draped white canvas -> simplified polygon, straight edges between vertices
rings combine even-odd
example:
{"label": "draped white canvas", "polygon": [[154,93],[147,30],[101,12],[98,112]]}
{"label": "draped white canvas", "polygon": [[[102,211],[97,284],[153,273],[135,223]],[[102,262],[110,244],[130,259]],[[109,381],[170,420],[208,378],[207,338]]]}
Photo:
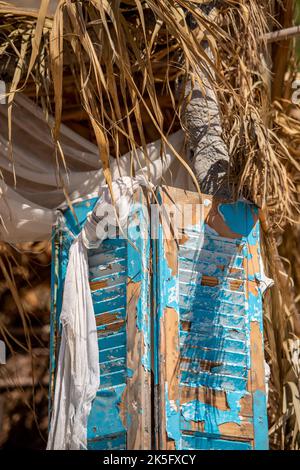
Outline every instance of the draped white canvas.
{"label": "draped white canvas", "polygon": [[[13,146],[11,159],[8,142],[7,105],[0,105],[1,128],[0,133],[0,168],[2,175],[0,182],[0,239],[12,243],[41,240],[50,238],[53,225],[56,219],[56,209],[66,204],[66,192],[71,202],[98,195],[105,182],[97,147],[62,124],[60,142],[64,154],[66,169],[60,154],[55,152],[55,147],[51,135],[51,117],[47,122],[41,109],[21,94],[17,94],[12,109],[13,122],[12,127]],[[189,189],[193,187],[190,177],[175,157],[171,149],[166,145],[164,157],[160,157],[162,144],[160,140],[147,145],[147,158],[141,148],[136,152],[133,160],[130,152],[117,159],[111,157],[110,164],[113,181],[122,176],[131,175],[132,163],[136,174],[141,178],[149,179],[154,185],[162,183]],[[185,159],[184,132],[180,130],[168,137],[168,143]]]}

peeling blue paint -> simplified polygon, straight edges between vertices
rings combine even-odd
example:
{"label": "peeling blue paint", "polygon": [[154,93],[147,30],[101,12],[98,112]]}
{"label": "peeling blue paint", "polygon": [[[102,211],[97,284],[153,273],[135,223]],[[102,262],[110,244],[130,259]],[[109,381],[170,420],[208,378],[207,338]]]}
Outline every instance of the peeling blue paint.
{"label": "peeling blue paint", "polygon": [[174,440],[176,450],[181,448],[180,444],[181,440],[180,421],[180,411],[179,400],[174,401],[176,402],[171,402],[169,399],[168,385],[169,384],[165,383],[165,392],[166,414],[166,431],[169,438]]}
{"label": "peeling blue paint", "polygon": [[255,437],[255,450],[268,450],[269,446],[268,435],[268,425],[266,409],[267,405],[266,400],[266,394],[260,390],[256,390],[253,397],[254,405],[254,414],[253,421],[254,419]]}
{"label": "peeling blue paint", "polygon": [[219,205],[219,211],[223,217],[224,221],[231,231],[244,237],[248,237],[253,230],[255,223],[254,214],[257,215],[259,210],[252,204],[242,201],[238,201],[234,203],[222,204]]}
{"label": "peeling blue paint", "polygon": [[255,295],[251,292],[249,292],[248,304],[248,308],[249,316],[250,321],[255,321],[259,323],[261,333],[263,330],[263,325],[261,311],[262,313],[262,299],[261,295],[257,286],[256,287],[257,291],[257,295]]}
{"label": "peeling blue paint", "polygon": [[184,435],[182,441],[182,447],[187,450],[199,449],[204,450],[217,450],[221,451],[228,450],[252,450],[251,444],[247,442],[237,442],[232,440],[220,439],[216,436],[209,436],[201,435],[196,433],[192,436],[188,435]]}
{"label": "peeling blue paint", "polygon": [[127,375],[130,379],[131,378],[133,377],[134,371],[132,369],[128,368],[127,369]]}
{"label": "peeling blue paint", "polygon": [[[92,407],[88,422],[88,449],[126,449],[127,443],[127,432],[131,424],[131,416],[126,411],[126,401],[124,404],[124,394],[128,379],[132,378],[135,371],[127,366],[126,308],[127,298],[127,286],[129,281],[141,283],[141,292],[137,303],[136,320],[138,329],[143,332],[145,340],[143,362],[144,366],[150,369],[150,334],[148,280],[149,241],[147,235],[145,238],[131,241],[137,249],[130,245],[125,238],[108,239],[103,242],[99,248],[89,250],[89,281],[97,288],[92,288],[92,296],[97,325],[99,352],[100,378],[100,386]],[[51,354],[53,375],[55,371],[55,357],[58,346],[54,340],[54,333],[59,324],[64,280],[67,267],[69,250],[74,236],[78,234],[86,220],[88,214],[93,208],[97,200],[93,199],[89,201],[84,201],[73,206],[76,218],[71,210],[67,209],[64,213],[55,238],[58,249],[58,259],[54,260],[53,269],[58,271],[57,277],[52,276],[52,291],[56,293],[52,301],[53,316],[51,322]],[[129,240],[133,233],[129,231]],[[138,413],[143,412],[139,408]],[[142,214],[138,213],[137,218]]]}
{"label": "peeling blue paint", "polygon": [[[149,303],[149,265],[148,267],[150,249],[149,230],[149,226],[147,222],[141,200],[141,205],[137,205],[133,208],[129,218],[128,235],[128,242],[127,246],[129,263],[128,266],[128,276],[132,282],[141,282],[141,290],[136,309],[136,321],[137,329],[143,333],[144,347],[144,352],[142,358],[142,363],[146,370],[150,372],[151,368],[151,325],[149,315],[150,308]],[[137,224],[137,220],[139,225],[138,237],[136,237],[137,232],[136,230]]]}
{"label": "peeling blue paint", "polygon": [[125,383],[113,389],[109,389],[98,391],[97,395],[94,401],[88,421],[88,439],[93,439],[101,437],[105,437],[105,435],[110,435],[124,432],[124,427],[119,415],[120,414],[115,411],[118,410],[125,387]]}
{"label": "peeling blue paint", "polygon": [[[253,267],[260,255],[258,211],[254,205],[239,201],[233,204],[219,204],[218,210],[230,231],[238,235],[237,239],[218,236],[217,227],[211,228],[201,220],[198,225],[185,227],[185,236],[178,249],[178,272],[173,272],[166,257],[161,223],[158,228],[158,240],[152,241],[153,259],[153,288],[151,301],[155,310],[152,340],[151,333],[149,290],[150,280],[148,265],[150,249],[149,236],[136,239],[136,225],[129,226],[128,236],[130,243],[125,239],[106,240],[99,249],[89,251],[89,279],[96,286],[92,293],[97,324],[101,383],[89,420],[88,429],[89,449],[125,449],[127,445],[127,430],[134,416],[126,412],[125,388],[130,380],[134,379],[135,370],[127,365],[126,307],[128,282],[139,283],[141,287],[136,306],[136,329],[142,334],[144,351],[141,361],[145,371],[151,372],[151,344],[155,387],[163,386],[163,399],[166,423],[160,423],[159,409],[155,410],[159,425],[178,449],[234,449],[246,450],[267,448],[266,396],[262,390],[253,390],[253,420],[249,413],[249,403],[246,416],[242,415],[242,399],[249,397],[250,347],[250,322],[257,322],[263,332],[261,291],[257,288],[261,272]],[[52,376],[55,370],[55,353],[57,346],[54,336],[58,330],[64,279],[72,235],[79,232],[96,200],[91,200],[74,205],[77,221],[70,210],[65,211],[65,226],[59,227],[56,236],[58,250],[55,262],[59,269],[52,269],[51,360]],[[180,360],[178,366],[178,394],[170,393],[169,383],[161,383],[161,368],[165,366],[166,357],[160,355],[160,334],[167,307],[178,313]],[[254,445],[251,437],[240,439],[220,432],[220,426],[229,423],[241,425],[246,422],[254,428]],[[208,400],[199,400],[195,392],[196,388],[207,391]],[[213,395],[223,400],[222,407],[214,406]],[[188,398],[182,402],[181,392],[184,388]],[[145,411],[138,405],[135,413],[141,415]],[[138,217],[142,223],[143,213],[138,211]],[[140,232],[146,226],[141,223]],[[158,200],[163,200],[158,192]],[[199,431],[203,423],[203,432]],[[173,352],[166,350],[167,355]],[[171,401],[170,396],[177,398]]]}
{"label": "peeling blue paint", "polygon": [[225,423],[233,422],[239,425],[241,424],[240,409],[240,401],[246,392],[241,392],[233,391],[226,394],[228,405],[228,410],[221,410],[212,405],[203,403],[198,400],[193,400],[186,403],[181,406],[181,413],[185,421],[199,421],[204,423],[204,432],[207,433],[216,435],[220,434],[219,426]]}
{"label": "peeling blue paint", "polygon": [[[258,249],[259,233],[258,210],[254,205],[246,202],[239,201],[232,204],[219,204],[218,210],[228,228],[238,238],[226,238],[218,235],[217,228],[202,224],[185,227],[183,242],[179,245],[178,256],[178,273],[172,273],[166,261],[166,255],[164,251],[163,232],[161,227],[159,233],[160,237],[157,243],[158,262],[156,275],[159,286],[157,292],[158,316],[163,319],[164,307],[170,306],[180,313],[180,375],[179,392],[184,386],[187,394],[191,388],[191,395],[187,401],[181,403],[180,410],[170,406],[167,393],[165,397],[166,417],[166,429],[168,436],[175,440],[177,449],[203,448],[238,449],[249,450],[256,447],[256,441],[249,433],[249,442],[245,442],[245,437],[233,436],[226,442],[226,434],[221,435],[219,427],[229,422],[239,426],[247,422],[248,434],[254,425],[254,436],[258,433],[257,424],[251,416],[241,416],[241,400],[251,394],[248,390],[251,363],[250,352],[250,321],[259,321],[262,329],[262,303],[259,289],[256,295],[248,289],[248,282],[257,282],[258,269],[254,267],[254,251],[259,258],[260,254]],[[223,392],[226,397],[227,409],[219,408],[212,403],[199,401],[193,394],[197,388],[207,390],[208,395]],[[266,437],[268,428],[264,425],[259,432]],[[203,427],[203,432],[196,432],[196,423]],[[261,410],[266,418],[266,406],[262,405]],[[254,417],[256,412],[254,402],[253,407]],[[158,321],[158,330],[162,327]],[[184,435],[189,430],[190,436]],[[168,290],[172,287],[171,296]]]}

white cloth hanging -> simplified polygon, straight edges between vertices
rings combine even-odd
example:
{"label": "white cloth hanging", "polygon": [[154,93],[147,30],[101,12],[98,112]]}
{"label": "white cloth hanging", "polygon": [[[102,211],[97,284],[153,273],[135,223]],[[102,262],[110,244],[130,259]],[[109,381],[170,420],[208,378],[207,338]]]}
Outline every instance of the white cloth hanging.
{"label": "white cloth hanging", "polygon": [[[13,142],[12,159],[10,157],[8,142],[7,105],[0,105],[0,171],[2,175],[0,179],[0,239],[12,243],[49,239],[57,216],[56,208],[66,205],[66,197],[63,188],[63,184],[71,202],[99,195],[105,183],[102,166],[97,147],[81,137],[65,126],[61,125],[60,143],[63,150],[67,171],[60,157],[56,158],[55,149],[51,136],[50,126],[52,119],[47,122],[41,109],[21,94],[17,94],[13,103],[12,118],[12,138]],[[142,148],[137,150],[132,163],[130,151],[118,159],[111,157],[110,164],[113,181],[123,176],[130,176],[133,164],[136,176],[149,180],[155,185],[162,183],[192,190],[191,179],[187,172],[182,170],[181,164],[175,157],[170,148],[166,145],[164,157],[160,158],[161,148],[161,139],[147,145],[147,158]],[[184,146],[184,133],[180,130],[168,137],[168,141],[181,156],[186,157]]]}
{"label": "white cloth hanging", "polygon": [[88,279],[88,265],[87,252],[80,236],[75,240],[70,249],[68,267],[65,280],[62,309],[60,319],[62,326],[62,333],[56,375],[55,389],[49,435],[48,437],[47,450],[73,450],[86,448],[87,436],[87,422],[92,402],[99,387],[99,357],[96,326],[92,299]]}

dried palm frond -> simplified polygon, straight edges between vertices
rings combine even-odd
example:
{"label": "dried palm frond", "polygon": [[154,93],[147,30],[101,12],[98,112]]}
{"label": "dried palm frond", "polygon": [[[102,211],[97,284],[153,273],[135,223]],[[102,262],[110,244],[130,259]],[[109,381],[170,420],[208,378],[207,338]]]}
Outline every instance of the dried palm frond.
{"label": "dried palm frond", "polygon": [[[228,0],[211,2],[179,0],[84,0],[60,0],[54,16],[47,15],[48,1],[43,0],[39,11],[14,8],[0,1],[0,40],[1,76],[8,84],[10,105],[17,91],[22,90],[42,105],[46,115],[54,114],[53,138],[56,143],[58,168],[65,166],[64,156],[59,143],[60,122],[64,121],[96,142],[107,183],[111,181],[110,166],[111,156],[117,158],[130,149],[132,159],[137,158],[136,148],[142,145],[147,159],[146,144],[160,137],[165,144],[168,134],[185,125],[181,122],[182,96],[178,91],[178,84],[201,82],[202,72],[211,71],[210,80],[219,97],[225,139],[230,155],[230,178],[237,196],[242,195],[260,205],[264,232],[264,250],[267,271],[277,282],[265,309],[266,353],[272,369],[271,391],[269,405],[272,446],[284,448],[299,448],[299,370],[296,359],[300,346],[295,337],[295,325],[299,304],[295,297],[295,290],[300,288],[298,277],[299,257],[295,249],[298,231],[293,227],[292,238],[284,229],[299,219],[298,182],[299,168],[299,121],[289,115],[290,90],[286,81],[286,73],[291,66],[290,40],[268,46],[263,37],[274,27],[291,27],[295,0]],[[214,17],[207,15],[205,8],[198,8],[208,3],[214,8]],[[208,42],[214,61],[207,55],[202,40]],[[281,256],[288,257],[292,252],[291,271]],[[188,172],[192,172],[179,154],[174,153]],[[11,135],[11,158],[13,164],[13,135]],[[287,254],[290,244],[295,247]],[[69,108],[69,101],[77,105]],[[79,125],[82,118],[85,125]]]}
{"label": "dried palm frond", "polygon": [[[81,107],[88,116],[98,146],[106,181],[110,183],[110,153],[117,157],[130,149],[134,155],[137,146],[143,146],[146,155],[146,143],[160,137],[166,142],[166,135],[180,126],[178,116],[179,103],[175,95],[174,81],[187,79],[190,74],[197,75],[197,64],[211,64],[198,38],[209,30],[213,36],[224,34],[221,29],[207,20],[206,16],[195,8],[194,2],[155,1],[139,2],[77,1],[61,0],[52,19],[45,17],[48,2],[44,0],[36,18],[26,17],[23,10],[10,12],[4,4],[0,5],[0,13],[5,23],[0,30],[5,37],[2,43],[2,56],[14,61],[8,100],[12,102],[15,92],[25,88],[29,76],[36,83],[37,95],[46,97],[46,107],[49,102],[49,96],[53,97],[55,104],[55,122],[52,135],[57,143],[58,157],[64,165],[64,159],[59,144],[59,132],[63,106],[63,77],[66,72],[73,75],[80,97]],[[191,32],[186,20],[185,10],[192,11],[197,25],[197,34]],[[182,163],[189,169],[177,154]]]}
{"label": "dried palm frond", "polygon": [[[269,105],[271,78],[268,70],[266,45],[262,39],[270,27],[271,1],[266,1],[263,7],[259,2],[240,1],[208,2],[217,4],[214,22],[198,8],[200,2],[164,0],[142,2],[138,0],[125,2],[92,0],[82,1],[61,0],[52,19],[46,16],[49,1],[43,0],[39,13],[27,15],[25,10],[10,11],[4,3],[0,3],[0,13],[3,23],[0,31],[3,36],[0,50],[6,72],[12,67],[9,96],[11,103],[16,91],[25,89],[29,79],[35,83],[37,96],[47,113],[54,111],[53,137],[57,143],[57,158],[60,165],[66,165],[59,143],[59,131],[64,105],[64,75],[72,75],[78,91],[80,107],[89,120],[98,148],[106,179],[110,183],[110,155],[119,156],[131,149],[133,159],[138,145],[142,146],[147,159],[146,143],[161,137],[164,142],[168,133],[181,127],[180,116],[181,97],[176,94],[176,82],[190,79],[202,83],[201,71],[214,70],[211,79],[218,88],[224,119],[224,134],[231,153],[231,178],[235,184],[238,194],[242,194],[271,211],[273,226],[284,226],[285,217],[292,218],[295,208],[295,186],[285,164],[298,165],[272,130]],[[209,42],[209,47],[216,60],[216,68],[200,42],[204,39]]]}

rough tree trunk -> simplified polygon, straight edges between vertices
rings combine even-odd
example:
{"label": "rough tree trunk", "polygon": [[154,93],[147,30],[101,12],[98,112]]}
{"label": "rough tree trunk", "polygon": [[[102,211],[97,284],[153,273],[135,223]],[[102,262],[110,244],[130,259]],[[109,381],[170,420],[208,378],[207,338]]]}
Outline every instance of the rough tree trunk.
{"label": "rough tree trunk", "polygon": [[[232,198],[228,180],[229,158],[228,150],[222,136],[222,129],[219,105],[217,96],[212,84],[214,78],[214,71],[202,69],[199,74],[203,83],[196,82],[192,85],[191,81],[188,81],[185,87],[185,92],[186,104],[183,108],[181,117],[187,132],[188,138],[188,149],[191,166],[199,183],[200,188],[203,193],[217,196],[227,200]],[[216,2],[212,1],[207,5],[200,6],[204,13],[209,15],[215,8]],[[208,56],[213,62],[213,55],[206,40],[204,41],[203,46]],[[190,99],[188,97],[191,92]]]}

